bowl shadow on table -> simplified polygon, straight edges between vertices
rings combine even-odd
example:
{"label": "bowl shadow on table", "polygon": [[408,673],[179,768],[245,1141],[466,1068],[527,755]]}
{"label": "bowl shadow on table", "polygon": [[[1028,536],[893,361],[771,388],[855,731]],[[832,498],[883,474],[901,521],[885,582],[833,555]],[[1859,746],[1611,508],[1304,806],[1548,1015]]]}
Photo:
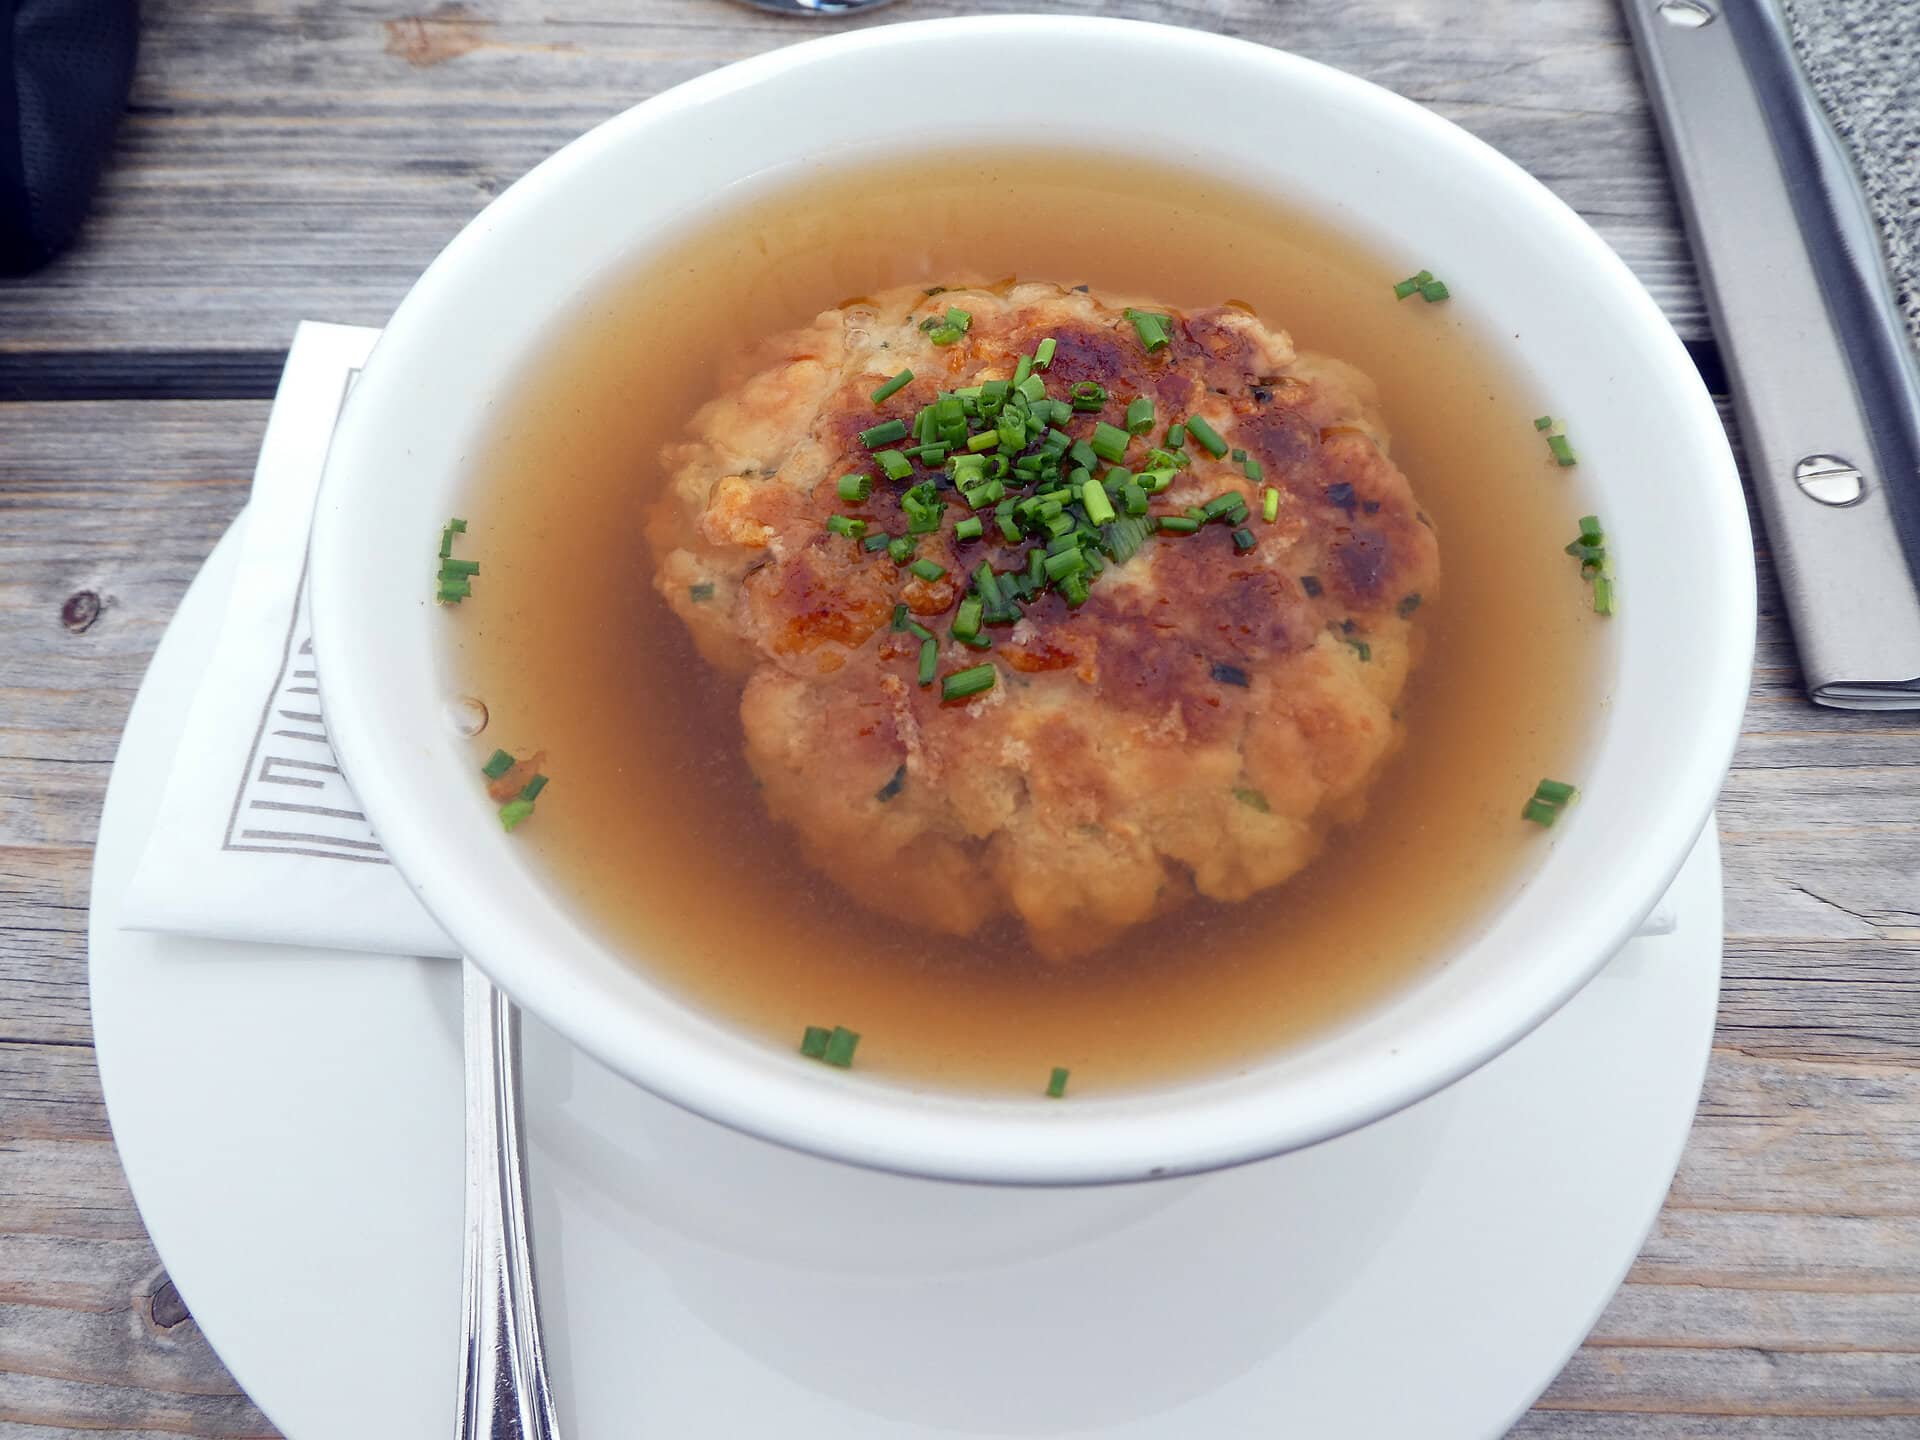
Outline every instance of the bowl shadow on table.
{"label": "bowl shadow on table", "polygon": [[[614,1269],[569,1252],[568,1207],[581,1207],[597,1246],[617,1235],[658,1269],[682,1306],[721,1337],[799,1385],[893,1420],[978,1433],[1035,1434],[1120,1424],[1168,1409],[1227,1384],[1319,1320],[1412,1206],[1447,1135],[1454,1106],[1449,1091],[1361,1131],[1292,1155],[1209,1175],[1091,1189],[1018,1189],[949,1184],[862,1171],[748,1138],[649,1095],[583,1055],[534,1020],[526,1024],[528,1136],[543,1306],[563,1337],[555,1349],[561,1401],[575,1391],[564,1336],[567,1315],[610,1312],[587,1296]],[[644,1368],[618,1382],[645,1391]]]}

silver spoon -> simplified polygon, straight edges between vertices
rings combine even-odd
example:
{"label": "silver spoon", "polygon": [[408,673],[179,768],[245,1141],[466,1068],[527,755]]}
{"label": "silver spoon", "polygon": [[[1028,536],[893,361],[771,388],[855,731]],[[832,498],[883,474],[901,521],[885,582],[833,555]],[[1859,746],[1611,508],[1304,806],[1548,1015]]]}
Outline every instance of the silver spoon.
{"label": "silver spoon", "polygon": [[462,1383],[456,1440],[558,1440],[541,1336],[526,1215],[519,1073],[519,1016],[517,1010],[470,961],[463,961],[463,1037],[466,1117]]}
{"label": "silver spoon", "polygon": [[767,12],[789,16],[816,18],[830,18],[850,15],[889,4],[892,0],[741,0],[746,4]]}

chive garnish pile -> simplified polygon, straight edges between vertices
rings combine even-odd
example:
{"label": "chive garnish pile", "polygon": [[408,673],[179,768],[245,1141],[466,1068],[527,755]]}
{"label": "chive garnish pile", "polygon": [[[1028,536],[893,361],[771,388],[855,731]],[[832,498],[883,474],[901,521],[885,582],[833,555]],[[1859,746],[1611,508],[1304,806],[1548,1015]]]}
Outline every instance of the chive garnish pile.
{"label": "chive garnish pile", "polygon": [[1604,530],[1597,516],[1588,514],[1579,519],[1579,535],[1565,547],[1566,553],[1580,560],[1582,577],[1592,583],[1593,610],[1604,617],[1614,614],[1614,585]]}
{"label": "chive garnish pile", "polygon": [[455,536],[466,533],[467,523],[465,519],[454,517],[443,528],[438,552],[439,562],[435,595],[436,603],[457,605],[471,594],[471,578],[479,574],[481,568],[478,562],[459,559],[452,555]]}
{"label": "chive garnish pile", "polygon": [[[941,532],[952,509],[951,539],[958,545],[982,545],[982,557],[959,568],[949,637],[969,649],[992,650],[992,630],[1017,622],[1028,606],[1050,591],[1077,609],[1109,567],[1127,563],[1153,536],[1185,537],[1218,523],[1238,553],[1256,548],[1247,494],[1233,488],[1184,513],[1155,511],[1154,500],[1195,462],[1185,444],[1190,435],[1210,459],[1225,460],[1228,442],[1202,417],[1171,418],[1160,445],[1152,437],[1162,421],[1149,395],[1117,396],[1093,379],[1047,387],[1059,341],[1047,336],[1017,362],[1011,376],[940,393],[908,415],[879,416],[857,435],[879,475],[863,471],[839,476],[834,494],[845,505],[869,507],[868,516],[833,515],[826,528],[930,586],[949,578],[945,565],[916,553],[921,537]],[[921,688],[940,680],[941,699],[960,702],[993,688],[995,667],[985,662],[938,676],[940,640],[915,623],[911,629],[921,641],[916,677]],[[1123,315],[1139,344],[1150,354],[1171,350],[1177,327],[1171,316],[1130,309]],[[971,328],[971,313],[953,306],[920,322],[931,343],[959,344]],[[870,392],[876,407],[895,398],[913,382],[914,372],[905,368]],[[1265,479],[1260,460],[1234,448],[1231,464],[1255,486]],[[1257,503],[1266,522],[1278,520],[1281,494],[1268,486]],[[1091,428],[1077,439],[1067,429],[1079,417],[1091,418]],[[1012,548],[1019,563],[1000,570],[995,565]]]}
{"label": "chive garnish pile", "polygon": [[1569,783],[1550,779],[1542,779],[1533,795],[1522,809],[1521,818],[1546,827],[1552,826],[1563,809],[1578,797],[1578,789]]}

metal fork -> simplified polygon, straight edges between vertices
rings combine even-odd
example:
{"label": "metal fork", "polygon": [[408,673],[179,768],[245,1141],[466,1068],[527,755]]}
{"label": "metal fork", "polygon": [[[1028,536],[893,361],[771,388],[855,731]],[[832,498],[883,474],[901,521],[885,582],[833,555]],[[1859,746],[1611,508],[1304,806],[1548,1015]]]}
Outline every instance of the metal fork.
{"label": "metal fork", "polygon": [[463,1284],[463,1369],[457,1440],[558,1440],[537,1309],[523,1173],[518,1010],[470,961],[463,961],[463,1039],[465,1082],[465,1262]]}

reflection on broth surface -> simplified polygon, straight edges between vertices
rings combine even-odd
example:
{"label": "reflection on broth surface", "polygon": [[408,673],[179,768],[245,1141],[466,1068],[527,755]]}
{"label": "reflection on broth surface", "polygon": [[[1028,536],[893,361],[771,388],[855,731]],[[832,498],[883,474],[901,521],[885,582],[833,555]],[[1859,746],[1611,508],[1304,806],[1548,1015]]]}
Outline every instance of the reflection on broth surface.
{"label": "reflection on broth surface", "polygon": [[[1029,157],[978,156],[814,177],[732,211],[562,316],[478,459],[461,553],[486,564],[472,601],[449,609],[450,688],[483,697],[492,717],[476,748],[542,752],[552,784],[516,836],[583,915],[674,989],[787,1047],[812,1023],[860,1031],[859,1068],[946,1086],[1041,1091],[1054,1065],[1072,1067],[1074,1093],[1233,1067],[1349,1018],[1417,974],[1517,882],[1544,837],[1517,814],[1541,775],[1574,774],[1609,660],[1562,544],[1584,508],[1529,422],[1541,407],[1503,365],[1521,345],[1471,332],[1471,300],[1395,302],[1391,286],[1423,258],[1365,256],[1336,231],[1221,184],[1083,157],[1039,171]],[[1084,598],[1064,579],[980,628],[995,648],[974,652],[950,637],[963,590],[982,559],[1011,572],[1049,537],[952,539],[966,504],[949,488],[941,531],[916,538],[925,578],[820,521],[837,513],[901,535],[900,491],[871,465],[871,497],[841,499],[835,480],[874,452],[851,432],[1010,369],[1044,332],[1062,337],[1046,386],[1067,439],[1091,438],[1095,419],[1124,427],[1127,399],[1151,395],[1155,426],[1121,462],[1150,475],[1168,423],[1199,413],[1266,472],[1201,443],[1150,504],[1161,515],[1237,487],[1253,505],[1191,535],[1148,533],[1124,565],[1097,549]],[[890,624],[896,602],[938,634],[938,676],[992,662],[994,689],[947,702],[917,685],[919,638]],[[978,330],[933,347],[920,317],[878,315],[890,289],[990,288],[938,301],[978,315]],[[1107,299],[1167,314],[1171,344],[1150,356]],[[1109,747],[1098,768],[1032,743],[1069,726]],[[849,297],[859,297],[860,357],[836,370],[819,343],[842,343]],[[864,397],[890,370],[878,333],[918,377],[879,405]],[[1291,733],[1340,741],[1276,754],[1261,741],[1284,712]],[[998,727],[993,752],[939,747],[985,715]],[[1065,413],[1073,383],[1111,380],[1104,409]],[[1145,692],[1181,727],[1173,742],[1144,719]],[[1285,340],[1358,369],[1291,361]],[[788,454],[824,406],[815,455]],[[1071,716],[1021,732],[1007,716]],[[1335,552],[1384,534],[1372,559]],[[1391,465],[1370,437],[1384,423]]]}

